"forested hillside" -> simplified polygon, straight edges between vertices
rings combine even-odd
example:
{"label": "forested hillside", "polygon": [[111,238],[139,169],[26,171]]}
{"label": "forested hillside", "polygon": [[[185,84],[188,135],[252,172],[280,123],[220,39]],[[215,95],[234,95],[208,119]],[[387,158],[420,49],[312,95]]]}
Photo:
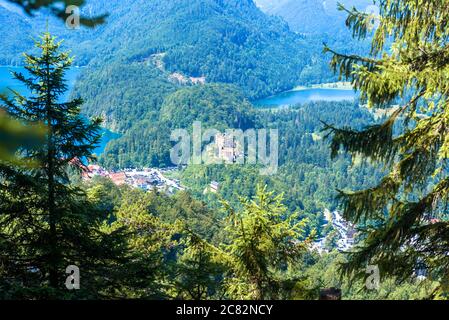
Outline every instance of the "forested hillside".
{"label": "forested hillside", "polygon": [[[334,197],[338,194],[336,189],[351,185],[361,188],[373,185],[381,178],[381,170],[376,170],[373,166],[360,163],[352,163],[350,158],[342,157],[335,162],[331,160],[328,150],[328,145],[321,132],[323,120],[341,126],[353,125],[360,128],[375,120],[372,115],[351,102],[333,103],[320,102],[281,111],[253,111],[256,117],[255,128],[277,128],[281,137],[279,144],[279,170],[277,174],[272,176],[266,176],[260,175],[258,165],[208,165],[191,165],[181,172],[181,178],[184,183],[197,198],[202,199],[211,206],[216,208],[220,206],[219,198],[223,197],[235,205],[240,196],[247,198],[254,196],[257,185],[267,185],[269,189],[284,195],[284,202],[291,212],[300,211],[302,217],[309,219],[308,231],[315,229],[320,235],[322,231],[323,211],[327,208],[332,210],[338,207]],[[212,181],[220,181],[220,194],[218,198],[213,194],[203,194],[204,189]]]}
{"label": "forested hillside", "polygon": [[[304,38],[290,31],[288,26],[282,19],[267,16],[258,9],[252,1],[190,1],[180,0],[167,2],[153,1],[133,1],[129,3],[129,11],[124,12],[122,8],[114,11],[96,43],[95,51],[101,53],[92,59],[88,67],[83,73],[75,89],[75,95],[84,96],[84,111],[89,115],[101,115],[109,128],[125,135],[110,145],[107,164],[116,167],[133,164],[145,166],[166,164],[168,159],[160,154],[168,151],[167,147],[162,148],[159,136],[166,127],[159,119],[159,112],[166,99],[177,90],[196,84],[212,83],[232,84],[239,88],[244,99],[253,99],[289,89],[300,83],[319,82],[334,79],[327,66],[326,57],[321,54],[322,44],[311,38]],[[146,17],[142,21],[142,11]],[[208,86],[201,90],[208,91]],[[153,144],[158,140],[158,147]]]}
{"label": "forested hillside", "polygon": [[[280,175],[273,178],[259,176],[257,167],[229,168],[218,167],[200,168],[188,167],[181,177],[196,197],[207,201],[209,205],[217,206],[217,200],[201,194],[211,180],[221,181],[223,197],[231,200],[242,194],[251,198],[258,183],[267,184],[279,193],[285,192],[287,206],[293,211],[300,210],[313,220],[313,226],[320,229],[323,209],[335,207],[335,186],[344,187],[348,185],[367,186],[374,184],[378,179],[371,168],[351,168],[349,158],[335,164],[331,163],[321,133],[322,121],[329,121],[338,125],[362,125],[371,122],[372,116],[351,103],[313,104],[297,109],[274,112],[255,110],[249,99],[287,89],[308,79],[314,82],[326,81],[320,77],[330,72],[321,53],[321,42],[294,34],[283,20],[268,17],[258,9],[252,1],[175,1],[165,2],[153,1],[108,2],[109,18],[108,23],[90,30],[83,28],[77,32],[65,30],[56,18],[51,18],[50,25],[68,38],[63,46],[71,46],[79,56],[74,63],[88,64],[80,76],[74,95],[84,98],[83,111],[88,115],[97,115],[103,117],[105,126],[123,135],[119,138],[110,142],[99,162],[106,167],[116,169],[131,167],[164,167],[172,165],[169,154],[172,144],[169,140],[171,131],[178,128],[190,129],[194,121],[202,121],[203,127],[226,128],[279,128],[282,138],[280,148]],[[87,5],[82,11],[96,15],[103,8],[101,1]],[[32,19],[23,19],[30,25],[37,26],[47,16],[43,13]],[[240,181],[241,188],[235,189],[234,180]],[[9,15],[18,14],[9,10]]]}
{"label": "forested hillside", "polygon": [[[40,34],[48,29],[56,36],[63,40],[62,47],[76,56],[76,66],[85,66],[95,57],[100,53],[95,50],[99,45],[97,38],[107,29],[106,25],[100,25],[94,28],[90,28],[82,26],[78,29],[68,29],[63,21],[51,14],[50,10],[46,9],[39,10],[31,17],[24,13],[22,9],[18,8],[5,0],[0,0],[0,31],[4,37],[2,43],[2,49],[0,53],[0,65],[22,65],[23,61],[21,52],[36,52],[34,46],[33,40],[36,40]],[[111,1],[98,0],[89,2],[79,10],[85,17],[95,17],[109,12],[111,20],[124,9],[120,1],[111,0]]]}
{"label": "forested hillside", "polygon": [[172,146],[170,139],[170,131],[181,128],[191,130],[194,121],[201,121],[204,127],[221,129],[230,128],[248,129],[254,124],[254,112],[251,105],[247,102],[239,89],[235,86],[222,84],[207,84],[203,86],[193,86],[180,89],[164,98],[161,107],[150,111],[143,115],[144,120],[139,121],[128,129],[122,138],[111,142],[105,151],[105,155],[101,156],[101,162],[107,167],[117,168],[153,166],[157,167],[172,166],[169,153]]}
{"label": "forested hillside", "polygon": [[323,66],[324,60],[320,53],[319,42],[311,52],[309,42],[314,39],[303,39],[293,34],[285,23],[276,18],[270,18],[265,15],[254,5],[253,1],[190,1],[188,5],[182,0],[166,2],[154,1],[101,1],[89,2],[82,10],[83,15],[93,16],[107,12],[109,15],[107,24],[91,29],[84,27],[78,30],[67,30],[63,24],[44,10],[31,19],[15,10],[4,2],[0,2],[0,17],[2,30],[7,31],[7,22],[13,19],[19,21],[29,33],[13,33],[5,44],[12,47],[3,51],[3,64],[20,63],[20,53],[12,48],[22,45],[24,49],[31,50],[33,45],[30,39],[46,28],[47,19],[51,32],[64,39],[67,45],[77,57],[77,64],[86,65],[94,58],[97,66],[106,61],[126,64],[147,59],[154,53],[166,53],[164,60],[166,68],[171,72],[182,72],[189,76],[205,76],[209,82],[224,82],[239,84],[249,97],[261,97],[290,88],[302,81],[316,81],[321,77],[329,77],[330,73],[326,72],[313,78],[301,78],[302,69],[316,59]]}
{"label": "forested hillside", "polygon": [[[314,39],[318,46],[325,43],[339,52],[366,55],[370,49],[370,43],[369,39],[353,39],[351,30],[346,25],[347,12],[338,10],[338,4],[342,4],[348,10],[354,7],[361,12],[370,11],[375,7],[372,0],[340,0],[342,1],[330,0],[255,0],[255,3],[267,14],[273,16],[280,17],[287,22],[291,30],[305,37]],[[308,66],[303,72],[303,77],[308,78],[318,74],[316,66]],[[313,42],[309,45],[313,48],[315,45]]]}
{"label": "forested hillside", "polygon": [[[133,1],[129,3],[129,11],[122,15],[118,12],[111,16],[109,25],[98,38],[96,50],[101,53],[92,63],[93,69],[88,72],[92,76],[96,76],[106,64],[111,67],[118,66],[125,69],[133,65],[152,61],[155,54],[160,54],[160,61],[157,65],[167,73],[165,77],[173,73],[180,73],[186,77],[205,77],[205,81],[210,82],[232,83],[240,86],[248,98],[262,97],[291,88],[302,82],[319,80],[330,77],[328,70],[322,74],[323,68],[318,68],[318,73],[311,77],[303,78],[302,71],[306,65],[315,64],[322,66],[326,64],[325,59],[320,55],[321,47],[317,44],[316,50],[310,50],[309,39],[302,38],[289,31],[287,24],[279,19],[266,17],[251,1],[191,1],[187,2],[182,0],[164,2],[154,1]],[[101,109],[96,108],[94,112],[107,111],[110,106],[103,105]],[[95,86],[102,86],[101,76],[99,74]],[[87,107],[98,102],[88,99]],[[93,84],[81,82],[80,93],[84,93],[81,86]],[[145,19],[141,19],[143,11]]]}
{"label": "forested hillside", "polygon": [[348,15],[338,10],[338,3],[342,4],[349,9],[355,7],[361,11],[365,11],[369,5],[373,4],[373,0],[343,0],[339,1],[333,0],[329,0],[325,1],[321,0],[255,0],[256,4],[265,12],[271,15],[279,16],[286,20],[293,31],[303,34],[317,34],[315,35],[331,34],[337,36],[346,35],[348,31],[345,27],[345,21]]}
{"label": "forested hillside", "polygon": [[[88,3],[83,9],[83,14],[94,15],[102,13],[106,7],[109,14],[108,23],[92,29],[68,30],[54,17],[49,17],[49,27],[54,34],[65,39],[63,47],[70,48],[77,57],[74,63],[89,66],[82,71],[74,93],[84,99],[83,111],[88,115],[97,115],[103,118],[108,128],[124,135],[109,148],[113,151],[107,163],[116,167],[126,165],[160,165],[168,162],[152,156],[168,150],[155,147],[143,141],[155,141],[157,133],[162,131],[158,113],[166,98],[177,90],[195,83],[219,83],[232,84],[238,86],[247,100],[287,90],[299,84],[316,83],[335,80],[327,66],[327,58],[321,54],[323,41],[314,37],[302,37],[290,31],[288,25],[279,18],[269,17],[260,11],[252,1],[188,1],[180,0],[167,2],[153,1],[115,1]],[[23,41],[23,33],[10,39],[11,45],[19,47],[11,52],[5,51],[5,63],[17,63],[20,59],[17,51],[26,49],[28,42]],[[32,35],[43,29],[48,15],[43,10],[32,19],[22,16],[23,22]],[[10,19],[16,12],[4,9],[0,19]],[[126,160],[117,160],[118,153],[127,153]]]}
{"label": "forested hillside", "polygon": [[[10,11],[0,5],[0,31],[3,40],[2,45],[2,49],[0,52],[0,65],[12,65],[22,63],[21,54],[32,47],[32,40],[25,37],[22,33],[29,34],[31,31],[31,26],[24,17],[18,13]],[[9,32],[9,26],[16,25],[17,27],[16,32]]]}

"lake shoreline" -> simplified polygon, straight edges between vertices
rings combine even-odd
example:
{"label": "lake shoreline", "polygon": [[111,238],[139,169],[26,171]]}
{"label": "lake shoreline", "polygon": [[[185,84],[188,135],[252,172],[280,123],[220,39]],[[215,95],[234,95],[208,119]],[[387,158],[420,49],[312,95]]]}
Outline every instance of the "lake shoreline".
{"label": "lake shoreline", "polygon": [[[26,94],[27,90],[23,84],[16,80],[12,77],[9,71],[14,71],[25,72],[24,67],[22,66],[0,66],[0,93],[7,93],[9,88],[17,91],[22,94]],[[120,138],[122,134],[111,131],[106,128],[102,128],[101,131],[102,138],[98,146],[95,148],[94,153],[98,155],[98,156],[104,153],[105,148],[110,141]],[[83,67],[73,66],[71,70],[66,74],[66,79],[68,87],[67,91],[62,99],[64,100],[68,100],[71,93],[79,75]]]}
{"label": "lake shoreline", "polygon": [[316,84],[308,86],[296,86],[296,87],[292,89],[286,92],[299,91],[313,89],[318,89],[339,90],[355,90],[350,82],[334,82],[332,83],[328,83]]}
{"label": "lake shoreline", "polygon": [[307,103],[315,101],[353,101],[356,97],[356,91],[347,83],[328,83],[326,84],[320,84],[307,87],[303,86],[299,86],[287,91],[265,98],[251,101],[254,107],[260,109],[266,109],[287,108],[295,105]]}

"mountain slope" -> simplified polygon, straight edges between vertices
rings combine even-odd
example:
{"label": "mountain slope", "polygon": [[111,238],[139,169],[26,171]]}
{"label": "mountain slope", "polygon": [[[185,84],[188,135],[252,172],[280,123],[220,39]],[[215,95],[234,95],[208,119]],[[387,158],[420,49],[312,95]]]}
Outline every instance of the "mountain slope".
{"label": "mountain slope", "polygon": [[354,6],[361,10],[365,10],[368,5],[372,4],[372,0],[284,0],[255,0],[259,7],[265,12],[271,15],[279,16],[286,20],[291,28],[295,31],[300,33],[317,34],[337,34],[345,30],[344,22],[347,14],[337,10],[338,3],[343,3],[348,9]]}
{"label": "mountain slope", "polygon": [[[39,37],[42,33],[48,29],[51,33],[64,41],[61,47],[65,50],[70,50],[77,58],[75,63],[79,65],[86,65],[97,54],[94,48],[95,39],[105,30],[106,25],[98,27],[94,29],[84,27],[74,30],[69,30],[59,18],[55,18],[48,10],[43,9],[36,13],[31,17],[25,14],[22,9],[4,0],[0,0],[0,33],[2,36],[0,44],[0,65],[23,65],[23,59],[22,52],[28,52],[29,53],[34,51],[34,44],[33,40]],[[105,9],[117,10],[119,1],[113,0],[109,1],[99,0],[89,2],[87,6],[82,9],[82,15],[92,17],[103,14]]]}
{"label": "mountain slope", "polygon": [[[208,83],[221,83],[234,84],[240,87],[247,98],[253,99],[289,89],[302,82],[311,81],[319,81],[329,76],[327,65],[321,54],[322,44],[318,42],[315,48],[311,48],[312,42],[291,32],[285,22],[275,17],[268,17],[258,9],[252,0],[175,0],[169,1],[147,0],[125,1],[119,6],[128,10],[117,10],[112,13],[104,30],[98,37],[94,49],[98,54],[94,57],[76,89],[76,93],[86,98],[85,111],[90,115],[105,115],[109,124],[119,121],[113,128],[123,131],[129,128],[129,123],[142,119],[143,115],[158,111],[164,96],[186,83],[173,81],[173,77],[203,79]],[[318,66],[313,79],[304,79],[303,72],[310,65]],[[164,87],[157,91],[149,84],[156,81]],[[127,78],[127,88],[116,85]],[[159,97],[147,103],[142,103],[152,95]],[[109,95],[113,99],[103,99]]]}
{"label": "mountain slope", "polygon": [[28,38],[23,35],[28,35],[32,32],[32,27],[29,21],[19,13],[10,10],[0,5],[0,34],[2,35],[0,55],[0,65],[12,65],[20,63],[22,59],[22,53],[32,47],[33,43],[31,38]]}
{"label": "mountain slope", "polygon": [[220,82],[238,84],[249,98],[257,98],[288,89],[297,84],[302,70],[312,60],[306,48],[307,42],[291,32],[286,24],[276,18],[267,17],[254,4],[252,0],[201,0],[143,1],[131,1],[125,14],[109,19],[108,26],[98,39],[99,45],[94,49],[105,54],[95,60],[97,64],[112,60],[128,63],[143,61],[156,53],[165,53],[163,61],[167,70],[173,73],[177,72],[193,77],[206,77],[207,82]]}
{"label": "mountain slope", "polygon": [[[65,45],[73,49],[78,64],[86,65],[76,86],[74,95],[85,98],[84,111],[89,116],[98,115],[104,118],[108,127],[125,135],[114,143],[122,155],[139,149],[139,155],[146,154],[143,161],[155,153],[148,140],[157,139],[157,135],[170,133],[148,127],[160,128],[159,112],[166,98],[177,91],[195,83],[220,84],[233,84],[241,89],[243,99],[253,99],[266,96],[289,89],[299,84],[334,80],[327,66],[327,61],[322,55],[322,40],[313,37],[307,38],[294,33],[282,19],[264,14],[252,0],[172,0],[168,1],[154,0],[98,0],[89,3],[88,12],[98,16],[105,7],[110,15],[106,24],[94,29],[67,30],[63,24],[50,21],[50,32],[67,39]],[[42,25],[47,16],[43,13],[31,21],[32,35],[46,29]],[[150,159],[152,163],[165,163],[159,159]]]}
{"label": "mountain slope", "polygon": [[[327,65],[321,54],[322,44],[293,33],[284,21],[276,17],[268,17],[250,0],[174,0],[169,1],[137,0],[122,2],[111,14],[107,24],[94,44],[97,54],[83,73],[74,91],[85,99],[84,111],[89,115],[101,115],[109,128],[124,134],[121,138],[113,142],[104,158],[109,166],[151,165],[167,164],[166,154],[167,148],[165,141],[171,131],[161,124],[159,113],[166,98],[179,90],[197,83],[237,85],[243,93],[242,99],[253,99],[289,89],[300,83],[325,80],[331,78]],[[184,112],[184,118],[190,119],[189,112],[198,112],[194,102]],[[198,95],[211,93],[210,88],[206,86]]]}

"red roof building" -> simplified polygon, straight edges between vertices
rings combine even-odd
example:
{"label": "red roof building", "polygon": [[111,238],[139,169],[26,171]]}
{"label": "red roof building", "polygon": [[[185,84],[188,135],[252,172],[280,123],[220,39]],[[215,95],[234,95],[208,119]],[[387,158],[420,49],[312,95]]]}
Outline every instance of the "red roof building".
{"label": "red roof building", "polygon": [[118,186],[125,184],[126,184],[127,176],[124,172],[120,172],[118,173],[111,173],[109,176],[110,178],[113,182],[115,184]]}

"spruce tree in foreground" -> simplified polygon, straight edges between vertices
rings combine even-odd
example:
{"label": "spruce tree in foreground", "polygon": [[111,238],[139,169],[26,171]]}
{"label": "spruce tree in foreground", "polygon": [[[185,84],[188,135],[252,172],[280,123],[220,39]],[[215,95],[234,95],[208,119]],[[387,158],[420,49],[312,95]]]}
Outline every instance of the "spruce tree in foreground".
{"label": "spruce tree in foreground", "polygon": [[[344,269],[349,273],[360,271],[364,274],[366,265],[378,265],[382,276],[391,275],[401,279],[410,279],[419,270],[427,269],[427,276],[442,283],[438,293],[447,295],[449,291],[449,231],[448,214],[449,172],[447,168],[449,153],[449,30],[448,0],[381,0],[376,2],[380,9],[380,18],[351,9],[348,13],[347,25],[352,28],[355,36],[362,38],[371,33],[378,19],[379,24],[373,35],[371,57],[339,54],[326,47],[325,51],[333,53],[332,66],[351,82],[371,108],[387,110],[388,117],[384,122],[359,131],[348,128],[338,128],[328,125],[326,129],[332,137],[332,154],[335,158],[340,148],[354,155],[361,155],[368,160],[383,163],[389,172],[376,187],[353,192],[341,191],[340,198],[344,206],[344,217],[364,227],[365,240],[350,256],[350,260]],[[391,107],[399,103],[399,107]]]}
{"label": "spruce tree in foreground", "polygon": [[228,223],[225,229],[228,236],[227,240],[228,244],[224,246],[221,258],[228,269],[224,278],[224,286],[227,298],[234,299],[245,299],[258,300],[273,299],[278,300],[298,298],[304,298],[306,295],[298,297],[298,292],[307,293],[304,283],[305,278],[297,272],[300,259],[307,251],[313,238],[313,232],[309,237],[305,237],[307,220],[301,220],[297,214],[289,214],[287,209],[282,203],[283,199],[282,195],[275,196],[273,192],[268,192],[265,187],[258,187],[255,196],[251,199],[240,199],[243,210],[235,211],[228,203],[224,203],[225,209],[229,212]]}
{"label": "spruce tree in foreground", "polygon": [[[3,298],[64,298],[76,295],[80,297],[98,297],[108,284],[108,274],[116,263],[120,263],[122,244],[120,236],[103,234],[100,230],[107,213],[100,210],[90,202],[82,191],[70,185],[68,173],[69,168],[81,169],[83,161],[91,159],[91,155],[100,138],[100,120],[88,121],[80,115],[81,100],[77,99],[67,102],[60,102],[68,88],[63,77],[72,64],[72,60],[67,53],[59,51],[60,44],[49,33],[45,33],[36,44],[40,52],[39,56],[25,55],[26,74],[14,73],[14,77],[25,85],[31,94],[25,96],[13,91],[13,97],[1,96],[2,110],[22,123],[41,125],[45,127],[44,143],[37,147],[21,151],[22,160],[36,164],[30,168],[22,168],[12,165],[3,165],[0,174],[0,266],[0,291]],[[65,286],[66,268],[70,265],[77,265],[80,269],[82,281],[80,291],[68,291]]]}

